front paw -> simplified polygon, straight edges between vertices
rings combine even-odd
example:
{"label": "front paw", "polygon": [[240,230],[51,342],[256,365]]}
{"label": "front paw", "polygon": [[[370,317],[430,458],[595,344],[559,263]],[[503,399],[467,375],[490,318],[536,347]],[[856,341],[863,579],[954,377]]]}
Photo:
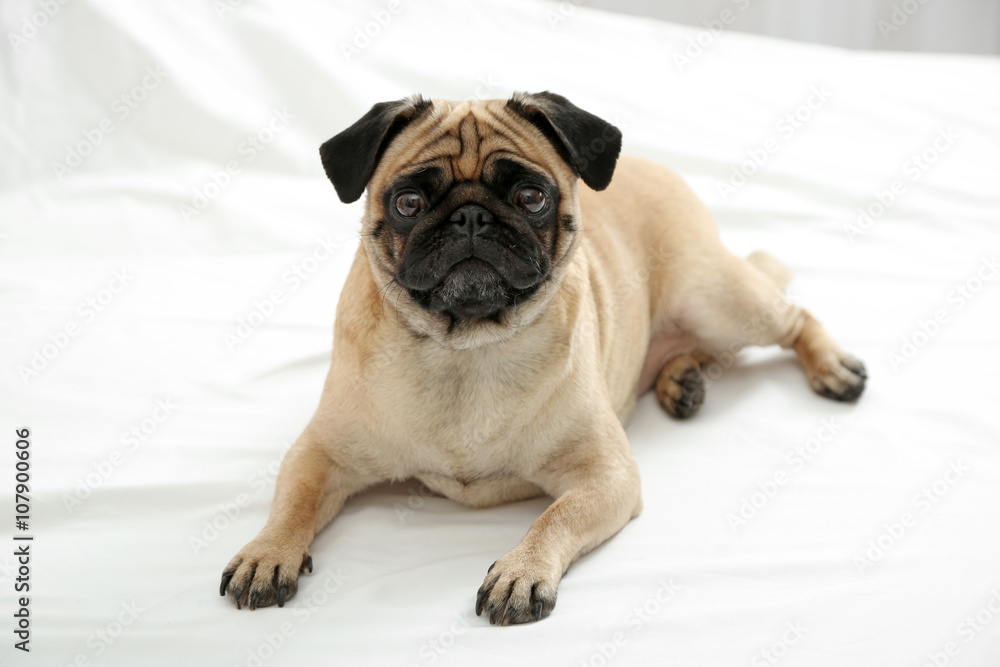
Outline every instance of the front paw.
{"label": "front paw", "polygon": [[838,401],[854,401],[863,393],[867,378],[867,372],[864,363],[850,355],[839,354],[817,365],[813,372],[809,374],[809,381],[814,391],[823,396]]}
{"label": "front paw", "polygon": [[508,625],[538,621],[550,615],[555,606],[559,576],[534,564],[530,560],[509,553],[491,566],[477,596],[476,607],[477,616],[487,611],[491,624]]}
{"label": "front paw", "polygon": [[229,563],[222,574],[220,595],[226,596],[227,591],[239,610],[244,604],[252,610],[277,603],[280,607],[297,592],[298,575],[303,572],[312,573],[312,560],[308,550],[290,546],[280,541],[258,537],[245,546]]}

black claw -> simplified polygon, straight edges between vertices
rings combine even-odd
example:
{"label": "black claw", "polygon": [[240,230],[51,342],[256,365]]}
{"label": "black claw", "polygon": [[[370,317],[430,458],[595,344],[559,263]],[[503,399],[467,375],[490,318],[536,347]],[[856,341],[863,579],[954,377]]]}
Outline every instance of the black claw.
{"label": "black claw", "polygon": [[257,591],[250,593],[249,602],[249,609],[252,611],[256,609],[258,600],[259,600],[260,595]]}
{"label": "black claw", "polygon": [[537,597],[537,588],[538,584],[537,583],[532,586],[531,596],[532,614],[532,620],[537,621],[545,619],[551,614],[552,608],[554,608],[554,602],[547,606],[545,599]]}
{"label": "black claw", "polygon": [[488,568],[488,574],[491,572],[495,565],[496,565],[497,561],[493,561],[495,562]]}
{"label": "black claw", "polygon": [[489,589],[486,589],[485,587],[481,588],[477,596],[476,605],[476,612],[477,616],[480,616],[485,607],[485,602],[488,597],[489,593]]}
{"label": "black claw", "polygon": [[258,565],[257,563],[254,563],[249,575],[246,580],[247,584],[246,594],[249,596],[251,592],[251,587],[253,586],[253,582],[256,576]]}
{"label": "black claw", "polygon": [[313,564],[312,560],[311,555],[306,555],[304,559],[300,568],[300,573],[307,570],[310,575],[313,571]]}
{"label": "black claw", "polygon": [[826,384],[821,384],[819,389],[816,391],[825,397],[833,399],[837,399],[838,397],[836,393]]}
{"label": "black claw", "polygon": [[234,572],[223,572],[220,588],[220,596],[225,596],[228,586],[233,577]]}
{"label": "black claw", "polygon": [[862,378],[867,379],[867,372],[865,364],[859,360],[849,359],[841,359],[840,364],[855,374]]}
{"label": "black claw", "polygon": [[240,602],[242,591],[243,590],[238,587],[234,589],[233,593],[237,609],[241,609],[241,602]]}
{"label": "black claw", "polygon": [[863,392],[865,385],[863,381],[855,385],[849,385],[842,391],[838,393],[824,383],[816,391],[821,395],[830,399],[842,402],[848,402],[857,399]]}
{"label": "black claw", "polygon": [[702,403],[699,401],[695,402],[689,402],[676,406],[675,411],[678,418],[688,418],[694,415],[700,408]]}
{"label": "black claw", "polygon": [[513,580],[510,585],[504,600],[502,608],[498,610],[497,617],[499,623],[504,626],[509,624],[509,618],[514,612],[512,597],[514,588],[517,582]]}
{"label": "black claw", "polygon": [[288,586],[283,584],[278,590],[278,599],[277,603],[279,608],[284,606],[286,599],[288,591]]}
{"label": "black claw", "polygon": [[685,376],[680,383],[684,389],[693,394],[697,394],[703,385],[701,380],[695,376]]}
{"label": "black claw", "polygon": [[495,625],[499,620],[501,610],[499,606],[493,606],[490,610],[490,624]]}

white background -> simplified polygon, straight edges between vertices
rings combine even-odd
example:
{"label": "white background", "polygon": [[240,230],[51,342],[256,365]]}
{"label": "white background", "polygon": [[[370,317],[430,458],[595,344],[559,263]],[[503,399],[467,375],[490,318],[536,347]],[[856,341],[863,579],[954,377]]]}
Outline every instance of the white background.
{"label": "white background", "polygon": [[[735,18],[728,28],[744,32],[859,49],[948,52],[957,53],[1000,53],[1000,2],[993,0],[801,0],[702,0],[696,2],[683,2],[655,0],[580,0],[577,4],[609,11],[616,11],[651,17],[701,28],[718,17],[727,8],[734,9]],[[892,23],[894,13],[906,17],[905,29]],[[568,0],[543,0],[553,2]]]}
{"label": "white background", "polygon": [[[537,2],[406,1],[383,27],[385,3],[244,2],[230,11],[210,2],[141,3],[73,0],[48,17],[16,50],[9,37],[37,18],[42,2],[7,2],[0,6],[5,43],[0,60],[0,610],[0,663],[6,665],[462,665],[479,664],[921,666],[995,667],[1000,650],[1000,523],[998,282],[983,266],[1000,252],[996,155],[1000,154],[1000,63],[995,57],[858,52],[696,28]],[[790,352],[751,350],[710,386],[703,411],[689,423],[670,420],[647,395],[627,429],[644,479],[645,513],[567,572],[553,616],[533,626],[497,629],[473,614],[475,593],[490,563],[515,545],[546,505],[543,499],[478,512],[423,495],[412,482],[383,488],[356,498],[312,546],[316,570],[285,609],[237,610],[217,593],[221,568],[266,521],[276,462],[310,417],[327,369],[336,301],[357,243],[361,204],[342,205],[321,170],[317,147],[380,101],[412,94],[459,99],[547,88],[621,126],[627,152],[657,160],[681,172],[714,211],[726,245],[742,255],[763,247],[787,263],[798,276],[790,289],[871,372],[867,393],[857,405],[836,404],[813,395]],[[32,652],[13,650],[13,525],[14,428],[32,430]],[[226,341],[257,308],[270,313],[239,346]]]}

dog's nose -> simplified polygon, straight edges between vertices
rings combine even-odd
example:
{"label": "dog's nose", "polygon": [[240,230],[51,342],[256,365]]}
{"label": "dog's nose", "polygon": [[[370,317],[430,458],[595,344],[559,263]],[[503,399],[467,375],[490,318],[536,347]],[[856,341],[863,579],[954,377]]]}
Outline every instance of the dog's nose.
{"label": "dog's nose", "polygon": [[486,227],[493,224],[493,219],[492,215],[488,210],[481,206],[473,204],[469,204],[461,207],[454,211],[448,220],[456,229],[471,236],[475,236],[482,232]]}

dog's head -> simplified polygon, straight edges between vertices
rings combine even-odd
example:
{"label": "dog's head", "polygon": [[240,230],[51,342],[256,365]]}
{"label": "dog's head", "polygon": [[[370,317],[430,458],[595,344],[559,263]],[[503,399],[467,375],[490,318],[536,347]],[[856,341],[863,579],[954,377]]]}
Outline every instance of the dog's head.
{"label": "dog's head", "polygon": [[576,192],[578,178],[597,191],[609,185],[621,146],[621,134],[615,127],[553,93],[516,94],[509,100],[454,102],[413,98],[377,104],[353,125],[322,145],[320,151],[323,165],[342,202],[354,202],[368,189],[362,235],[364,248],[377,286],[415,332],[430,336],[451,347],[472,347],[507,338],[539,315],[551,299],[576,245],[579,211]]}

